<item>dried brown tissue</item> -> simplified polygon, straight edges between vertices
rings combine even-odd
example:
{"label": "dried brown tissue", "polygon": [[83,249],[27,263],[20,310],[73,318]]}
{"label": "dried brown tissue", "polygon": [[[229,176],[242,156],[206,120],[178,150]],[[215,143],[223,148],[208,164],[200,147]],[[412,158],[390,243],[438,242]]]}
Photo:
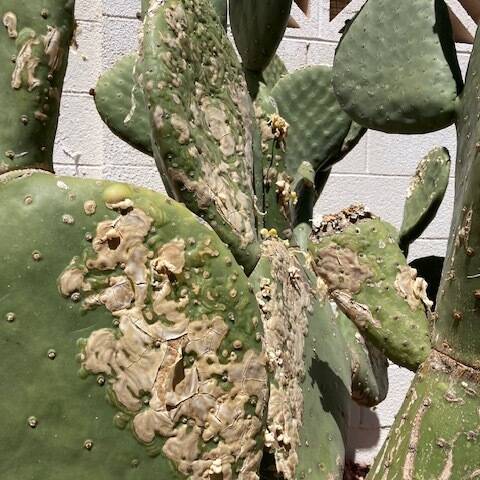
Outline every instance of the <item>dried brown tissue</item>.
{"label": "dried brown tissue", "polygon": [[[130,202],[109,206],[114,209],[129,207],[116,220],[100,222],[92,245],[97,257],[88,261],[85,268],[69,266],[59,279],[59,290],[67,297],[79,291],[88,294],[82,305],[86,308],[104,306],[118,321],[118,330],[104,328],[93,332],[87,340],[81,355],[82,368],[89,373],[106,375],[111,389],[122,410],[130,412],[133,435],[143,444],[150,444],[158,435],[166,439],[162,451],[181,472],[194,480],[221,474],[223,480],[233,479],[235,475],[244,480],[256,480],[261,455],[256,446],[256,438],[262,434],[262,416],[266,405],[268,392],[265,360],[262,354],[247,349],[240,361],[233,351],[227,364],[220,363],[218,351],[230,328],[219,315],[193,320],[188,317],[189,296],[187,292],[176,301],[168,298],[175,287],[170,278],[180,275],[185,267],[185,241],[177,238],[151,252],[144,243],[152,227],[153,220]],[[111,270],[122,266],[124,275],[110,275],[108,287],[95,294],[87,276],[90,269]],[[145,307],[150,288],[154,314],[168,319],[168,325],[160,321],[151,323],[152,313]],[[226,376],[232,387],[227,393],[219,384],[218,376]],[[214,442],[214,448],[208,451],[201,449],[202,442]],[[254,404],[254,415],[244,415],[247,404]],[[184,364],[187,354],[194,354],[196,360],[189,364]],[[239,472],[234,471],[234,465],[242,465]],[[149,392],[146,406],[143,392]]]}

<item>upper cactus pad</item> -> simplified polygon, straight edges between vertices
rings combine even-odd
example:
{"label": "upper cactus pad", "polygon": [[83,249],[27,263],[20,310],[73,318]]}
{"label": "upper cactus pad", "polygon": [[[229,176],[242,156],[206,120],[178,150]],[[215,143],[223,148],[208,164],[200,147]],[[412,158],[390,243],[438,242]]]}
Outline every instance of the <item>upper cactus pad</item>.
{"label": "upper cactus pad", "polygon": [[264,0],[260,1],[254,0],[235,0],[230,2],[230,20],[233,35],[245,68],[252,71],[261,72],[269,65],[284,35],[290,15],[293,0]]}
{"label": "upper cactus pad", "polygon": [[256,225],[253,189],[253,163],[254,113],[240,64],[209,0],[168,0],[160,3],[152,2],[145,20],[143,71],[143,84],[150,111],[156,161],[165,178],[170,180],[170,189],[194,212],[205,218],[232,250],[247,270],[251,270],[258,259],[259,251],[256,242]]}
{"label": "upper cactus pad", "polygon": [[95,104],[102,119],[111,130],[115,134],[134,147],[149,155],[153,155],[152,150],[150,132],[150,121],[143,94],[143,90],[134,77],[134,72],[138,58],[136,54],[129,54],[120,59],[115,65],[101,76],[97,83],[95,91]]}
{"label": "upper cactus pad", "polygon": [[[330,67],[322,66],[310,66],[294,72],[281,78],[272,91],[272,95],[277,104],[279,113],[289,124],[288,138],[286,145],[286,167],[290,175],[294,175],[301,163],[305,161],[311,163],[315,172],[329,168],[332,164],[341,159],[347,152],[343,147],[346,138],[352,126],[352,120],[341,108],[334,94],[332,86],[332,72]],[[355,136],[355,140],[350,142],[349,148],[353,148],[365,131],[359,131]]]}
{"label": "upper cactus pad", "polygon": [[369,0],[348,27],[337,49],[334,64],[334,89],[343,108],[354,120],[366,127],[391,133],[423,133],[443,128],[454,122],[458,95],[462,87],[462,80],[455,49],[447,7],[442,0]]}

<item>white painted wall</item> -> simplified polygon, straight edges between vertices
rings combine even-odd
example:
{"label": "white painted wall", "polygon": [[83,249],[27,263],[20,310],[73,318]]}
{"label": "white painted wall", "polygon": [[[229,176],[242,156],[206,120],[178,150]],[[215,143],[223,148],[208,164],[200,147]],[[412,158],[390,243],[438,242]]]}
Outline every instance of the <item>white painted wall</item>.
{"label": "white painted wall", "polygon": [[[152,159],[136,151],[113,136],[100,120],[88,92],[102,71],[111,66],[122,54],[132,51],[136,48],[136,33],[139,26],[136,14],[140,0],[77,0],[78,39],[79,49],[71,55],[55,152],[56,171],[62,174],[104,178],[125,181],[164,192],[163,186]],[[329,183],[316,208],[316,215],[337,211],[353,202],[363,202],[379,215],[396,225],[400,224],[405,194],[410,175],[414,173],[417,162],[432,146],[445,145],[454,156],[456,148],[455,133],[453,127],[443,131],[421,136],[388,136],[370,130],[353,152],[336,167]],[[312,0],[312,16],[307,20],[296,10],[296,16],[302,24],[302,29],[289,32],[278,51],[291,70],[307,64],[331,64],[339,30],[345,15],[338,17],[334,23],[329,22],[328,0]],[[355,408],[351,423],[352,442],[351,449],[356,451],[356,459],[369,462],[386,436],[410,383],[411,374],[393,365],[390,369],[391,388],[387,400],[374,410]],[[453,195],[452,184],[436,219],[412,249],[412,257],[445,252],[451,214]],[[464,71],[468,62],[469,46],[459,46],[460,61]],[[356,9],[363,0],[354,0],[349,8]]]}

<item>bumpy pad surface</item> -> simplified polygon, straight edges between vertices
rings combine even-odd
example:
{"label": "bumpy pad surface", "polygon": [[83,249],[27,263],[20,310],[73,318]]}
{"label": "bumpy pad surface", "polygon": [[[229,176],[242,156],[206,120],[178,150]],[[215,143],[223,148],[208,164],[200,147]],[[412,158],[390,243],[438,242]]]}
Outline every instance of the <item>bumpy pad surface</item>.
{"label": "bumpy pad surface", "polygon": [[104,73],[97,82],[95,93],[95,104],[102,119],[115,135],[146,154],[153,155],[152,150],[150,132],[151,131],[149,114],[145,104],[144,96],[141,87],[134,78],[134,71],[138,58],[136,54],[125,55],[114,67]]}
{"label": "bumpy pad surface", "polygon": [[74,24],[73,11],[74,2],[70,0],[2,0],[0,7],[0,78],[2,114],[0,120],[0,174],[11,170],[28,167],[52,170],[52,155],[57,124],[64,77]]}
{"label": "bumpy pad surface", "polygon": [[384,400],[388,392],[388,362],[384,354],[365,339],[351,320],[344,314],[340,311],[337,311],[337,323],[347,346],[347,351],[350,359],[352,375],[352,398],[360,405],[371,407],[377,405]]}
{"label": "bumpy pad surface", "polygon": [[337,328],[334,315],[326,298],[326,289],[318,290],[316,278],[312,271],[306,268],[304,255],[286,247],[282,240],[270,239],[263,243],[262,257],[250,278],[261,310],[264,330],[264,343],[269,369],[272,373],[265,445],[264,470],[260,478],[276,478],[275,471],[287,480],[302,478],[321,480],[330,476],[340,479],[343,468],[345,428],[350,394],[350,368],[342,336]]}
{"label": "bumpy pad surface", "polygon": [[270,63],[284,35],[291,12],[292,0],[264,0],[260,2],[256,0],[237,0],[230,2],[230,20],[233,36],[244,65],[246,69],[258,72],[263,71]]}
{"label": "bumpy pad surface", "polygon": [[228,17],[227,4],[227,0],[212,0],[212,2],[214,6],[221,23],[224,28],[227,29]]}
{"label": "bumpy pad surface", "polygon": [[403,221],[400,231],[400,242],[401,247],[406,247],[423,233],[434,218],[443,200],[448,186],[451,162],[449,152],[444,148],[435,148],[424,157],[419,164],[409,186],[404,211]]}
{"label": "bumpy pad surface", "polygon": [[376,460],[367,478],[373,480],[393,480],[401,478],[407,480],[427,478],[443,480],[477,479],[479,475],[480,442],[476,441],[480,430],[480,403],[478,395],[478,371],[458,366],[449,358],[434,351],[431,356],[420,369],[393,424],[390,434],[382,450],[377,456]]}
{"label": "bumpy pad surface", "polygon": [[480,235],[478,213],[480,209],[479,187],[480,183],[479,157],[480,145],[480,81],[480,36],[478,36],[471,57],[457,126],[458,132],[458,156],[456,165],[455,200],[451,232],[443,276],[438,299],[438,309],[439,318],[435,326],[437,348],[467,364],[480,368],[480,336],[478,335],[480,290]]}
{"label": "bumpy pad surface", "polygon": [[304,161],[311,163],[315,171],[327,168],[343,157],[342,146],[350,130],[352,123],[351,119],[342,109],[338,103],[332,88],[332,75],[331,68],[324,66],[312,66],[297,71],[282,78],[271,92],[278,106],[279,113],[289,124],[286,154],[286,165],[289,172],[295,173],[299,165]]}
{"label": "bumpy pad surface", "polygon": [[282,150],[284,143],[285,123],[278,115],[278,108],[268,89],[265,85],[261,85],[255,104],[255,112],[261,135],[261,142],[255,145],[255,160],[261,164],[262,177],[260,209],[265,213],[262,219],[265,227],[269,229],[274,228],[282,238],[288,238],[291,233],[291,217],[290,212],[293,177],[286,172],[284,154]]}
{"label": "bumpy pad surface", "polygon": [[11,386],[10,393],[0,396],[0,407],[9,413],[2,418],[0,459],[3,480],[46,478],[53,480],[130,479],[233,478],[252,478],[259,465],[268,387],[266,368],[259,335],[260,312],[245,274],[215,233],[185,208],[160,194],[119,184],[63,178],[37,173],[0,184],[0,264],[0,320],[0,384]]}
{"label": "bumpy pad surface", "polygon": [[398,364],[414,370],[424,361],[430,350],[429,323],[427,319],[426,310],[430,304],[426,294],[426,283],[422,278],[417,278],[416,271],[409,267],[397,243],[396,234],[392,226],[371,215],[362,208],[353,206],[335,215],[324,217],[323,221],[312,235],[311,251],[314,258],[316,273],[325,280],[333,298],[339,307],[356,325],[365,336],[390,359]]}
{"label": "bumpy pad surface", "polygon": [[334,64],[334,89],[343,108],[354,120],[366,127],[391,133],[423,133],[443,128],[454,122],[457,96],[463,86],[455,50],[447,7],[442,0],[369,0],[348,28],[337,49]]}
{"label": "bumpy pad surface", "polygon": [[262,73],[263,80],[268,89],[272,89],[282,77],[288,73],[288,71],[285,65],[279,56],[275,55],[269,64]]}
{"label": "bumpy pad surface", "polygon": [[169,178],[172,188],[189,209],[205,218],[225,242],[230,245],[235,255],[248,270],[252,269],[258,258],[253,191],[253,141],[254,113],[241,68],[233,48],[218,21],[210,0],[167,0],[160,5],[156,4],[150,9],[145,21],[144,44],[144,89],[150,109],[157,163],[164,176]]}

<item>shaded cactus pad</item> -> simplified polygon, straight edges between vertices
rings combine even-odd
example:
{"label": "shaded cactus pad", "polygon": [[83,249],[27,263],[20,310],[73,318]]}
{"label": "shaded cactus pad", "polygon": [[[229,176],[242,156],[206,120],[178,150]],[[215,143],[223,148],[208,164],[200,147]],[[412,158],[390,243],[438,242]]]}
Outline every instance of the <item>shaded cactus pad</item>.
{"label": "shaded cactus pad", "polygon": [[14,397],[1,396],[0,406],[9,412],[0,431],[2,478],[6,480],[41,477],[53,479],[180,478],[220,474],[233,477],[255,471],[259,465],[268,388],[266,367],[257,330],[261,315],[244,273],[215,233],[182,206],[159,194],[121,184],[56,177],[48,174],[22,172],[18,177],[3,178],[0,185],[1,263],[0,282],[5,288],[0,309],[1,385],[15,385]]}
{"label": "shaded cactus pad", "polygon": [[344,463],[344,438],[348,421],[348,407],[350,400],[350,369],[343,338],[339,331],[323,285],[306,265],[306,254],[299,252],[297,248],[288,248],[283,240],[271,238],[262,243],[262,256],[250,278],[261,310],[264,329],[264,346],[269,369],[272,373],[265,439],[265,459],[261,464],[270,467],[261,473],[261,479],[278,478],[278,474],[286,480],[305,478],[316,480],[341,477]]}
{"label": "shaded cactus pad", "polygon": [[260,2],[256,0],[235,0],[230,3],[230,21],[233,35],[244,66],[248,70],[259,72],[263,71],[270,63],[285,33],[290,15],[293,0],[264,0]]}

